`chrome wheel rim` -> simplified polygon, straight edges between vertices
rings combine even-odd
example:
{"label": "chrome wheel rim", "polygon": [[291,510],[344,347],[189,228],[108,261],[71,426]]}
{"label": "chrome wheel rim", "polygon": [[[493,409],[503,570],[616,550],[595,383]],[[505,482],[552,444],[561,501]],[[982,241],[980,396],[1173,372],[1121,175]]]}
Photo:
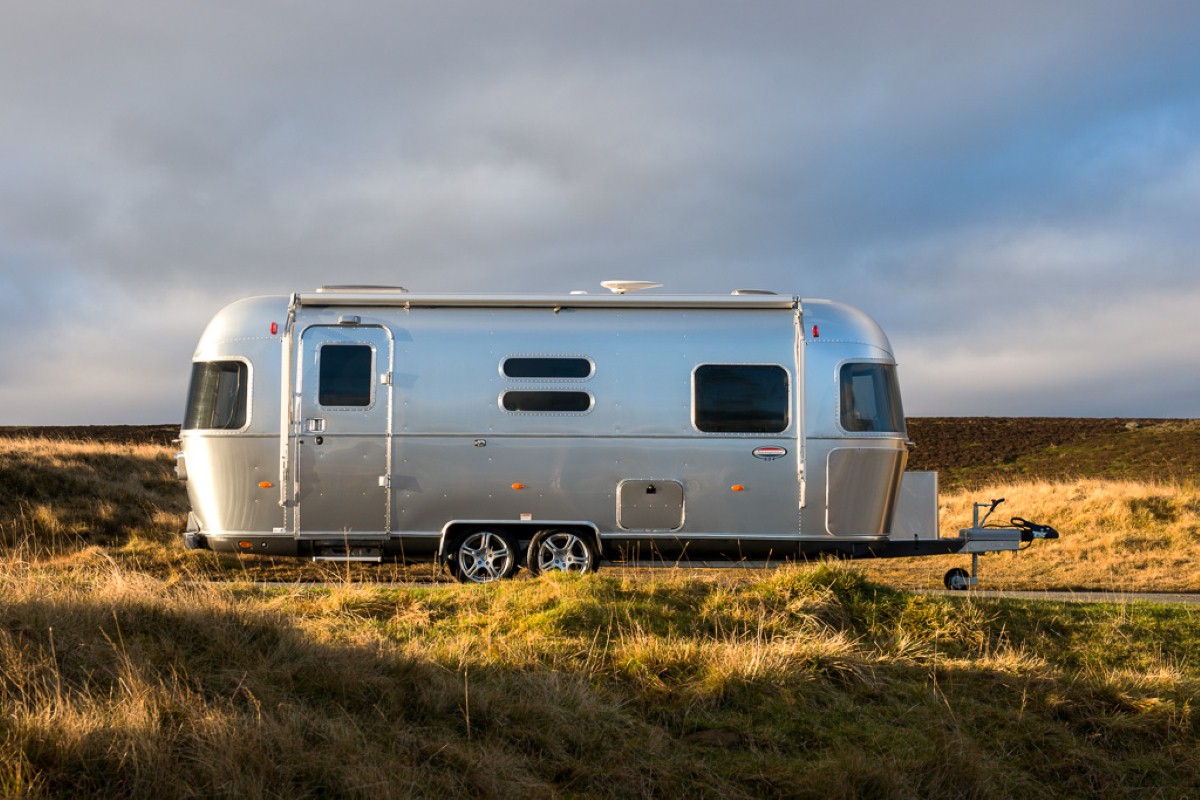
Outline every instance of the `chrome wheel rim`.
{"label": "chrome wheel rim", "polygon": [[545,538],[539,545],[537,551],[537,565],[539,572],[555,571],[572,572],[587,572],[591,566],[592,554],[585,542],[577,535],[567,532],[557,532]]}
{"label": "chrome wheel rim", "polygon": [[469,535],[458,548],[459,569],[467,580],[479,583],[487,583],[501,579],[510,573],[515,559],[515,554],[509,542],[495,532],[483,531]]}

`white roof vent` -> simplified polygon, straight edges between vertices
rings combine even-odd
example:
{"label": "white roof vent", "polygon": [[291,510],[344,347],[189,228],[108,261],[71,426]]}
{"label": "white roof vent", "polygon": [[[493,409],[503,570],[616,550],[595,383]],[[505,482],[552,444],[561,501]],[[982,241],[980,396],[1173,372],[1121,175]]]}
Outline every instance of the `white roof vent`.
{"label": "white roof vent", "polygon": [[663,284],[655,282],[645,281],[610,280],[601,282],[601,286],[616,294],[621,295],[631,292],[663,287]]}
{"label": "white roof vent", "polygon": [[778,293],[769,290],[757,289],[736,289],[731,294],[735,296],[774,296]]}

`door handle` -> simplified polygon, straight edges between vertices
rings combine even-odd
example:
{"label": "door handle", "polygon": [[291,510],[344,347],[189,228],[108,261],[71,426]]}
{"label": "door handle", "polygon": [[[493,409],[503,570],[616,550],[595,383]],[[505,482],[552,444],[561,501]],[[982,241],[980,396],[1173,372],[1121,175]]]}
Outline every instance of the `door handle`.
{"label": "door handle", "polygon": [[321,433],[325,431],[325,426],[326,420],[323,418],[306,418],[304,421],[304,429],[306,433]]}

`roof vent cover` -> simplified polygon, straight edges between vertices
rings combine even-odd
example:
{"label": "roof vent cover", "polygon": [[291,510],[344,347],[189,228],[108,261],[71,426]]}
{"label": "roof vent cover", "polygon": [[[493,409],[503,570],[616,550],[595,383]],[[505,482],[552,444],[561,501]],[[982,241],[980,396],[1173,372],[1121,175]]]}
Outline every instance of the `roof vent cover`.
{"label": "roof vent cover", "polygon": [[661,283],[645,281],[617,280],[601,281],[601,286],[609,290],[615,294],[621,295],[631,292],[663,287]]}

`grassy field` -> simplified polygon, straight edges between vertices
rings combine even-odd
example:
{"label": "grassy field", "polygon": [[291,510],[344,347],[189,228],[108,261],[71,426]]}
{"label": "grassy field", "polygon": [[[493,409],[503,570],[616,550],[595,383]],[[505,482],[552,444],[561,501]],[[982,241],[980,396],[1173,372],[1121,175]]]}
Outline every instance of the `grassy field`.
{"label": "grassy field", "polygon": [[[946,567],[967,565],[965,557],[790,566],[768,571],[631,569],[476,587],[446,583],[419,589],[369,581],[435,577],[432,567],[326,566],[183,551],[179,543],[186,507],[169,446],[132,430],[112,437],[0,432],[0,792],[7,797],[561,797],[1192,797],[1200,794],[1200,611],[1142,603],[1082,605],[920,596],[903,589],[937,585]],[[971,499],[1006,496],[1008,512],[1053,524],[1064,539],[983,562],[988,586],[1200,590],[1200,492],[1193,463],[1176,453],[1149,452],[1147,442],[1193,442],[1199,423],[1142,421],[1046,438],[1040,433],[999,457],[952,464],[941,511],[944,534],[969,523]],[[325,579],[324,588],[290,583],[263,589],[253,580]],[[1037,479],[1033,467],[1049,460],[1056,466]]]}
{"label": "grassy field", "polygon": [[882,588],[843,566],[786,567],[740,579],[677,574],[570,576],[484,587],[448,586],[418,589],[348,583],[320,589],[295,586],[266,590],[190,579],[185,573],[165,581],[101,559],[67,570],[9,562],[0,571],[0,688],[5,708],[0,739],[0,793],[10,797],[371,797],[442,796],[549,797],[1188,797],[1200,792],[1200,615],[1182,608],[1146,605],[1082,606],[926,597]]}

